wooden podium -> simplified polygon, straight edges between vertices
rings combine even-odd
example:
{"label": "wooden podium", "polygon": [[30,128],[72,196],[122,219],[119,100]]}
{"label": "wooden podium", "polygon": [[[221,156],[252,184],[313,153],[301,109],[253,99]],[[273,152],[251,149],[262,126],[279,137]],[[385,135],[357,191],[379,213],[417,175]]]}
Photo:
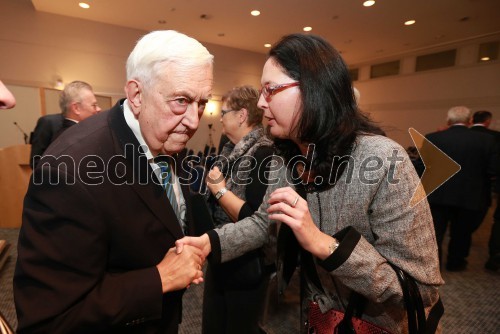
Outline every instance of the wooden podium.
{"label": "wooden podium", "polygon": [[29,181],[32,171],[29,164],[29,160],[31,145],[17,145],[4,148],[0,148],[0,228],[8,227],[12,228],[21,226],[23,201],[28,187]]}

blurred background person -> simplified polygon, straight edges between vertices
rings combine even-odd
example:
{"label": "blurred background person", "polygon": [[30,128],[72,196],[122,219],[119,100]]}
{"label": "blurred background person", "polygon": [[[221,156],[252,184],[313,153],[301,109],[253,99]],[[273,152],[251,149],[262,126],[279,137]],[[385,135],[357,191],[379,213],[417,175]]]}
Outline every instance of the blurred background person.
{"label": "blurred background person", "polygon": [[[210,198],[213,220],[216,227],[232,224],[253,214],[261,204],[266,190],[265,173],[269,170],[262,164],[273,153],[272,142],[265,134],[262,122],[264,111],[257,106],[259,92],[250,86],[234,87],[222,97],[221,121],[223,134],[230,140],[223,146],[218,158],[208,175],[206,184],[212,196]],[[268,280],[268,275],[273,270],[265,266],[262,251],[258,249],[223,264],[208,264],[205,280],[202,327],[202,334],[219,333],[259,333],[258,320],[263,308],[264,293]]]}
{"label": "blurred background person", "polygon": [[461,166],[460,170],[427,197],[431,208],[440,257],[442,262],[442,244],[448,225],[450,226],[450,235],[446,263],[446,270],[451,271],[461,271],[466,269],[468,257],[472,239],[472,234],[481,224],[491,203],[491,180],[498,172],[498,163],[494,140],[492,136],[469,129],[471,121],[471,113],[468,107],[462,106],[457,106],[449,109],[447,115],[447,129],[426,135],[427,139],[444,153]]}
{"label": "blurred background person", "polygon": [[[496,271],[500,269],[500,178],[497,174],[496,180],[494,182],[493,190],[496,194],[497,200],[497,205],[492,218],[494,219],[489,241],[489,257],[484,267],[489,270]],[[500,154],[500,132],[490,129],[492,118],[492,113],[488,111],[478,111],[473,114],[473,124],[470,129],[476,131],[489,134],[494,138],[497,146],[497,153]]]}
{"label": "blurred background person", "polygon": [[73,81],[65,86],[64,90],[61,92],[59,102],[61,114],[54,114],[42,116],[38,120],[34,131],[31,136],[31,146],[30,162],[33,169],[35,168],[40,158],[51,143],[64,131],[71,126],[101,111],[101,109],[98,104],[92,88],[88,83],[81,81]]}

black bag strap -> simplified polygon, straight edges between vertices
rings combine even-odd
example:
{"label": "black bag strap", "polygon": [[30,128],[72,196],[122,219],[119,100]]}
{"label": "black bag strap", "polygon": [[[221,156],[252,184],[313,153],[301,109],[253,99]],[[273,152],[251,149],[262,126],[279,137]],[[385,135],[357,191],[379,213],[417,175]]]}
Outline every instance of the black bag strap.
{"label": "black bag strap", "polygon": [[[394,265],[390,264],[396,273],[402,289],[403,295],[404,304],[407,312],[408,324],[408,332],[411,334],[421,334],[419,329],[422,324],[418,322],[416,315],[416,310],[420,306],[416,306],[415,299],[415,293],[410,286],[411,285],[410,281],[413,280],[407,276],[400,268]],[[424,325],[425,323],[425,315],[424,317]]]}
{"label": "black bag strap", "polygon": [[425,334],[433,334],[436,332],[439,322],[441,318],[444,313],[444,306],[440,297],[439,298],[437,302],[436,302],[430,311],[428,316],[427,318]]}

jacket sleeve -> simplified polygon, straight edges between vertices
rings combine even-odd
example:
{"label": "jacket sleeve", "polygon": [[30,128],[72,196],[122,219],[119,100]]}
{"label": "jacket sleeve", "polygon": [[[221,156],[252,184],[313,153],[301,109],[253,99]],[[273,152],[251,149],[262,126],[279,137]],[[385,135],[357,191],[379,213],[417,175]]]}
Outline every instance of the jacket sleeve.
{"label": "jacket sleeve", "polygon": [[245,193],[246,201],[241,208],[238,216],[238,220],[241,220],[252,215],[258,208],[261,204],[267,188],[267,184],[265,181],[265,175],[268,173],[269,169],[266,164],[267,158],[272,155],[273,151],[271,147],[264,146],[257,149],[254,155],[256,162],[256,168],[253,168],[249,176],[253,181],[245,187]]}
{"label": "jacket sleeve", "polygon": [[268,220],[267,208],[269,207],[268,200],[271,193],[276,189],[287,185],[285,176],[284,178],[285,168],[283,165],[283,160],[279,157],[273,155],[270,159],[269,173],[263,178],[268,185],[262,203],[257,210],[251,216],[239,221],[235,224],[227,224],[218,229],[207,232],[211,243],[212,250],[210,261],[216,263],[225,262],[238,257],[250,251],[261,247],[275,241],[277,226],[276,222]]}
{"label": "jacket sleeve", "polygon": [[99,208],[102,203],[96,203],[84,184],[62,170],[49,166],[39,166],[35,171],[24,202],[23,217],[18,246],[18,259],[14,279],[14,295],[19,324],[17,333],[96,333],[115,325],[123,325],[161,318],[162,298],[161,281],[156,267],[118,272],[107,271],[108,254],[107,250],[113,239],[106,227],[106,220]]}

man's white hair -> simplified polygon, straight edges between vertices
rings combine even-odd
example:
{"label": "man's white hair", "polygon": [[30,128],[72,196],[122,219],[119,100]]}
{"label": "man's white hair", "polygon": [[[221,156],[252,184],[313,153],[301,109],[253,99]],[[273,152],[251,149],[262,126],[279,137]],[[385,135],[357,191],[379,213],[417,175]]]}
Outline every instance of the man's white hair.
{"label": "man's white hair", "polygon": [[456,106],[449,109],[447,115],[447,121],[449,125],[455,124],[458,123],[464,123],[466,124],[470,122],[471,117],[471,113],[470,109],[464,106]]}
{"label": "man's white hair", "polygon": [[126,67],[127,73],[127,80],[137,80],[149,87],[160,67],[169,63],[174,63],[182,67],[198,66],[213,63],[213,57],[203,45],[194,39],[176,31],[170,30],[164,30],[160,31],[154,31],[145,35],[139,40],[128,58]]}

